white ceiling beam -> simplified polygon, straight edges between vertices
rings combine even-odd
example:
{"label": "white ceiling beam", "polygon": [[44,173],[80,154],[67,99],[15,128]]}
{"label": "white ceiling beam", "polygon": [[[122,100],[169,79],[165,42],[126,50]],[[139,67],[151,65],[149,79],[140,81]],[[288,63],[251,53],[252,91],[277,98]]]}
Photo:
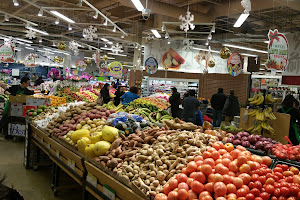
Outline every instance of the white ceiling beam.
{"label": "white ceiling beam", "polygon": [[7,15],[11,18],[15,18],[26,23],[30,24],[34,26],[38,26],[39,25],[35,23],[27,20],[23,18],[17,16],[13,14],[8,13],[4,11],[0,10],[0,13],[6,14]]}
{"label": "white ceiling beam", "polygon": [[92,11],[92,9],[90,8],[78,8],[64,7],[43,7],[43,6],[40,8],[51,10],[71,10],[86,11]]}

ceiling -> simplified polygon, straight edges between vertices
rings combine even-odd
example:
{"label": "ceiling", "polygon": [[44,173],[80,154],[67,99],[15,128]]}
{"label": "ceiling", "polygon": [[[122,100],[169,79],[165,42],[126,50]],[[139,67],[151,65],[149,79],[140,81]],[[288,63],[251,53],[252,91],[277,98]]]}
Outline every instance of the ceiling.
{"label": "ceiling", "polygon": [[[26,24],[25,20],[36,23],[38,29],[47,31],[49,33],[48,37],[37,33],[37,38],[32,40],[36,46],[51,46],[62,41],[67,42],[73,40],[83,43],[79,51],[85,51],[89,56],[95,51],[92,47],[99,48],[103,47],[106,43],[100,39],[92,41],[87,41],[83,38],[82,33],[83,29],[93,25],[98,29],[97,33],[99,38],[105,38],[115,43],[122,43],[124,48],[124,53],[128,55],[127,58],[132,60],[135,42],[141,43],[145,43],[147,37],[153,35],[150,29],[156,29],[161,33],[163,40],[165,33],[161,30],[163,23],[174,22],[179,22],[179,15],[185,16],[188,6],[190,11],[195,17],[194,23],[198,24],[193,31],[189,30],[187,35],[179,29],[179,25],[167,25],[169,40],[181,40],[186,37],[194,41],[198,45],[205,45],[208,34],[205,32],[211,32],[211,25],[204,25],[201,23],[215,23],[216,30],[210,43],[212,49],[219,49],[223,43],[229,43],[246,46],[262,50],[266,50],[267,46],[263,41],[267,40],[267,33],[270,28],[276,28],[283,32],[300,32],[300,4],[298,0],[251,0],[252,9],[248,18],[244,24],[239,28],[233,28],[233,25],[239,16],[243,11],[240,0],[148,0],[148,7],[151,11],[151,15],[149,20],[143,20],[141,12],[137,11],[131,0],[87,0],[124,31],[128,34],[124,39],[120,37],[123,35],[120,31],[113,32],[113,26],[109,24],[106,26],[102,24],[106,21],[102,17],[94,18],[95,11],[86,4],[79,5],[80,0],[18,0],[20,6],[14,6],[13,0],[0,0],[0,34],[21,38],[25,38]],[[54,23],[57,17],[50,13],[49,10],[56,10],[74,20],[77,23],[71,25],[73,29],[68,31],[68,23],[62,20],[57,24]],[[9,21],[5,21],[5,13],[9,14]],[[43,16],[38,16],[41,7],[43,10]],[[142,4],[146,7],[146,1],[141,0]],[[260,55],[264,60],[267,55]],[[42,42],[38,41],[42,38]]]}

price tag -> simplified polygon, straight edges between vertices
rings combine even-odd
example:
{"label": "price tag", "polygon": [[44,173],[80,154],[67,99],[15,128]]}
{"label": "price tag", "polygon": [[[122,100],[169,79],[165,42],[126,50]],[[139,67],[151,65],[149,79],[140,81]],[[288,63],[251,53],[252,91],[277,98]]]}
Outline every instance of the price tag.
{"label": "price tag", "polygon": [[108,187],[107,185],[103,185],[103,194],[109,198],[111,200],[115,200],[115,191]]}
{"label": "price tag", "polygon": [[68,158],[68,163],[67,164],[71,169],[75,170],[75,161],[72,160]]}
{"label": "price tag", "polygon": [[92,185],[97,188],[97,178],[90,173],[88,172],[87,178],[87,182],[88,182]]}
{"label": "price tag", "polygon": [[49,144],[48,142],[47,147],[50,151],[50,143]]}
{"label": "price tag", "polygon": [[56,157],[58,157],[59,159],[60,154],[59,150],[56,150]]}

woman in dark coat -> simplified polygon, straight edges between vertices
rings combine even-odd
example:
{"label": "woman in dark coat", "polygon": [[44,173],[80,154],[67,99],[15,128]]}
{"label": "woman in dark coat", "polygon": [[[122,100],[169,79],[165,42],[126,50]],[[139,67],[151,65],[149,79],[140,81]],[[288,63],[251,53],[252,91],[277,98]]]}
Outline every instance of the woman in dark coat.
{"label": "woman in dark coat", "polygon": [[180,95],[177,91],[177,88],[173,87],[172,89],[171,87],[172,93],[172,94],[170,98],[169,97],[169,101],[171,105],[171,109],[172,117],[177,118],[175,117],[179,117],[179,112],[178,114],[179,110],[180,100]]}
{"label": "woman in dark coat", "polygon": [[115,93],[114,101],[114,105],[117,106],[120,104],[122,95],[125,94],[124,89],[124,87],[120,86],[118,86],[117,91]]}
{"label": "woman in dark coat", "polygon": [[234,117],[240,114],[240,105],[238,99],[239,98],[234,95],[234,91],[232,88],[230,91],[230,96],[226,99],[225,104],[223,109],[223,113],[225,116],[225,122],[227,126],[229,126],[231,121],[233,121]]}
{"label": "woman in dark coat", "polygon": [[106,104],[111,100],[111,98],[109,94],[109,92],[110,86],[107,82],[103,87],[100,92],[101,97],[103,98],[103,103]]}

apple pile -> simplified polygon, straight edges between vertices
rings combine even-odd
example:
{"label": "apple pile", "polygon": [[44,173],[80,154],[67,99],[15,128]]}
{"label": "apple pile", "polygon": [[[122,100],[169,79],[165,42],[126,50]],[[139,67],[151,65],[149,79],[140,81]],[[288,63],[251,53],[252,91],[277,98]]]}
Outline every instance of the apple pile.
{"label": "apple pile", "polygon": [[255,155],[253,155],[242,146],[237,146],[235,150],[233,144],[229,143],[224,145],[222,142],[215,142],[212,146],[200,156],[201,155],[196,156],[193,161],[189,162],[185,168],[183,168],[181,173],[177,174],[175,178],[171,178],[163,188],[163,193],[158,194],[155,196],[156,200],[161,200],[165,199],[172,200],[214,200],[265,200],[269,199],[270,194],[266,192],[270,185],[275,184],[275,180],[273,184],[270,178],[275,177],[271,169],[268,168],[272,162],[271,158],[267,156],[262,157]]}
{"label": "apple pile", "polygon": [[300,145],[294,146],[293,146],[290,144],[282,145],[284,144],[279,143],[274,145],[273,144],[272,153],[272,154],[276,156],[277,158],[282,159],[289,159],[295,161],[300,161]]}

